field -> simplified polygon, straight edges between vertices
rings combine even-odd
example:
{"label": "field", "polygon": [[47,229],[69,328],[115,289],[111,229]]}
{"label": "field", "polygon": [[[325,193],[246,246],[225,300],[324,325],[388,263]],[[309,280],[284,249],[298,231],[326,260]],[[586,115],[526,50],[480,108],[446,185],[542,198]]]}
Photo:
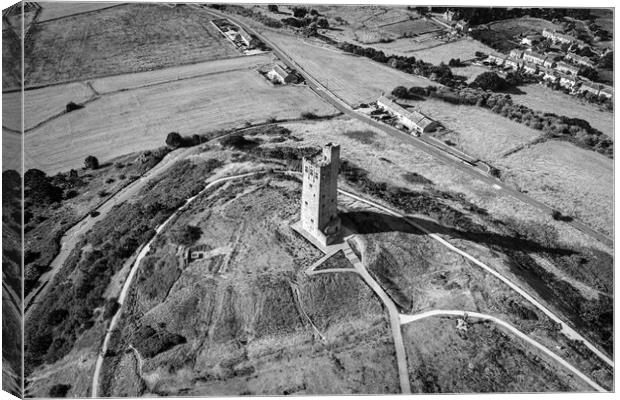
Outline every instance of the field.
{"label": "field", "polygon": [[593,127],[599,130],[613,139],[614,135],[614,116],[613,112],[605,111],[601,111],[595,104],[587,103],[575,97],[551,89],[541,85],[534,84],[520,87],[518,88],[526,94],[513,94],[512,97],[515,103],[522,104],[539,111],[548,112],[586,120]]}
{"label": "field", "polygon": [[383,25],[379,26],[384,30],[398,37],[409,36],[415,36],[426,33],[443,30],[444,28],[426,19],[418,19],[414,20],[407,20]]}
{"label": "field", "polygon": [[417,51],[421,51],[427,49],[431,49],[444,44],[445,40],[440,38],[436,33],[430,33],[410,38],[402,38],[386,43],[374,43],[367,45],[362,43],[360,45],[372,47],[385,53],[391,55],[412,56]]}
{"label": "field", "polygon": [[489,31],[479,31],[480,37],[484,42],[500,52],[507,53],[518,44],[513,36],[522,34],[526,35],[536,33],[541,33],[543,29],[560,30],[562,27],[544,19],[522,17],[504,20],[489,24]]}
{"label": "field", "polygon": [[[84,83],[79,82],[60,86],[52,86],[24,92],[24,129],[27,130],[65,111],[66,105],[71,102],[80,104],[94,97],[95,93]],[[10,118],[3,122],[5,126],[11,129],[19,130],[20,109],[14,106],[22,106],[14,100],[19,100],[20,93],[5,93],[3,96],[3,107],[9,106],[10,114]]]}
{"label": "field", "polygon": [[43,2],[38,4],[41,6],[41,10],[37,19],[38,22],[48,21],[48,20],[70,16],[76,14],[94,11],[118,5],[120,3],[112,3],[100,2],[90,3],[82,2],[84,3],[72,2]]}
{"label": "field", "polygon": [[212,25],[208,16],[186,6],[170,8],[164,5],[134,3],[87,14],[71,16],[57,20],[36,24],[32,29],[25,47],[26,70],[25,75],[26,85],[37,85],[70,80],[79,80],[114,74],[142,71],[239,55],[236,49],[221,36]]}
{"label": "field", "polygon": [[495,53],[491,48],[478,41],[468,37],[457,41],[454,41],[435,47],[424,50],[419,50],[410,54],[417,58],[433,64],[438,64],[442,62],[446,64],[452,59],[459,59],[463,61],[469,60],[475,58],[475,53],[479,51],[486,54]]}
{"label": "field", "polygon": [[4,171],[10,169],[20,172],[22,161],[21,157],[22,139],[22,134],[2,129],[2,170]]}
{"label": "field", "polygon": [[[52,117],[62,114],[65,110],[65,106],[70,102],[81,104],[102,94],[154,85],[189,78],[239,70],[247,70],[271,62],[271,57],[266,54],[252,56],[240,57],[161,69],[153,71],[104,77],[93,80],[88,83],[79,82],[25,91],[24,97],[25,129],[28,130]],[[20,116],[19,103],[19,93],[5,93],[3,96],[4,126],[19,131]]]}
{"label": "field", "polygon": [[[250,178],[228,184],[202,197],[169,227],[154,251],[141,265],[122,322],[122,331],[107,362],[104,393],[114,396],[126,394],[143,395],[201,395],[359,393],[393,393],[398,390],[393,347],[379,302],[358,277],[352,274],[341,274],[307,277],[301,271],[319,257],[320,253],[292,231],[289,225],[298,218],[298,205],[293,199],[299,195],[300,183],[270,178]],[[205,244],[210,251],[206,259],[187,263],[178,255],[183,253],[174,235],[175,230],[188,224],[199,228],[201,237],[182,246]],[[136,368],[136,358],[143,361],[141,367]]]}
{"label": "field", "polygon": [[26,169],[37,168],[52,173],[82,166],[85,157],[92,154],[103,161],[131,152],[155,148],[163,145],[167,134],[173,131],[189,136],[229,128],[243,126],[247,122],[251,123],[264,122],[270,118],[300,118],[301,112],[313,112],[320,115],[331,114],[336,112],[307,88],[287,86],[275,87],[253,70],[241,70],[183,80],[105,95],[84,108],[61,116],[29,132],[26,136]]}
{"label": "field", "polygon": [[461,392],[459,393],[565,391],[586,391],[591,389],[559,367],[550,359],[528,347],[523,343],[489,323],[469,322],[466,333],[459,334],[456,329],[456,318],[429,318],[408,324],[403,327],[403,337],[408,356],[409,368],[412,380],[412,390],[423,392],[440,393]]}
{"label": "field", "polygon": [[597,229],[609,235],[613,235],[614,208],[613,177],[613,161],[597,153],[579,148],[564,142],[550,141],[527,148],[498,161],[499,168],[506,172],[507,180],[523,190],[527,190],[531,196],[560,210],[567,215],[575,216]]}
{"label": "field", "polygon": [[429,99],[414,103],[418,108],[453,132],[441,138],[448,139],[455,143],[458,148],[471,155],[492,162],[501,157],[505,152],[532,141],[539,137],[541,133],[528,127],[503,117],[488,110],[470,106],[448,104],[440,100]]}
{"label": "field", "polygon": [[365,58],[344,53],[338,50],[319,46],[308,43],[296,37],[269,32],[264,33],[280,46],[296,60],[301,67],[316,78],[347,103],[355,105],[361,102],[368,102],[376,100],[383,92],[389,92],[397,85],[411,86],[427,86],[432,82],[425,78],[404,73],[384,65]]}

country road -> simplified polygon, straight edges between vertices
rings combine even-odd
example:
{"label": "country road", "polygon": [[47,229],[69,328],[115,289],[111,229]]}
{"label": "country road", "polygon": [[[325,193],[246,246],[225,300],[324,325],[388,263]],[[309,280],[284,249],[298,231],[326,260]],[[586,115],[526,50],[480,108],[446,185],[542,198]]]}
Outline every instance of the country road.
{"label": "country road", "polygon": [[608,391],[599,385],[558,355],[540,343],[534,340],[510,324],[500,319],[490,315],[475,312],[458,310],[433,310],[413,315],[408,315],[400,314],[400,320],[402,325],[406,324],[426,318],[436,316],[458,316],[466,318],[475,318],[490,321],[506,329],[519,338],[540,350],[577,376],[594,389],[600,392],[606,392]]}
{"label": "country road", "polygon": [[369,205],[385,212],[391,215],[401,218],[410,225],[424,233],[450,250],[462,256],[483,269],[487,272],[500,280],[545,314],[552,320],[561,326],[561,331],[568,339],[580,341],[591,351],[607,364],[613,368],[614,364],[613,360],[600,350],[593,344],[575,330],[552,311],[524,290],[494,269],[480,261],[464,251],[456,247],[438,235],[429,231],[423,227],[407,218],[407,216],[386,207],[376,202],[366,199],[355,194],[338,188],[339,193]]}
{"label": "country road", "polygon": [[123,310],[123,305],[132,283],[133,279],[139,268],[141,261],[149,252],[152,244],[157,238],[167,224],[178,216],[181,212],[185,211],[192,202],[214,186],[220,183],[236,179],[252,176],[265,171],[260,171],[247,173],[216,179],[208,184],[197,194],[190,198],[167,219],[160,225],[156,228],[156,232],[149,242],[141,248],[123,285],[121,292],[117,301],[119,306],[117,311],[110,322],[100,351],[95,366],[95,370],[93,376],[91,391],[91,397],[98,397],[99,383],[99,378],[104,359],[111,339],[112,334],[119,320]]}
{"label": "country road", "polygon": [[[322,98],[344,114],[368,124],[399,140],[413,145],[423,151],[465,173],[492,186],[499,187],[506,195],[536,208],[546,215],[551,215],[553,208],[510,187],[499,180],[486,174],[481,170],[453,156],[437,147],[430,139],[411,135],[357,112],[348,104],[327,88],[284,52],[279,46],[268,39],[258,31],[231,15],[203,6],[202,9],[206,12],[221,18],[227,18],[258,38],[270,47],[275,55],[290,68],[297,70],[305,79],[308,86]],[[580,221],[574,219],[565,222],[609,247],[613,247],[613,239],[604,234],[593,229]]]}

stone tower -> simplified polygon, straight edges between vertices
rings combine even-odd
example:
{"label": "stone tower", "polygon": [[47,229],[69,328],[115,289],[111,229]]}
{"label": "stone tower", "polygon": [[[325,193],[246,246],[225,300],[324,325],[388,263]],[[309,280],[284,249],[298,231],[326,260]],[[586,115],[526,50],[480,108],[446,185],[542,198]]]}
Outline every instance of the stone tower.
{"label": "stone tower", "polygon": [[339,160],[340,146],[330,143],[323,147],[322,151],[310,157],[303,159],[303,180],[301,210],[301,227],[324,246],[337,242],[340,238],[340,221],[337,208],[337,181],[339,169]]}

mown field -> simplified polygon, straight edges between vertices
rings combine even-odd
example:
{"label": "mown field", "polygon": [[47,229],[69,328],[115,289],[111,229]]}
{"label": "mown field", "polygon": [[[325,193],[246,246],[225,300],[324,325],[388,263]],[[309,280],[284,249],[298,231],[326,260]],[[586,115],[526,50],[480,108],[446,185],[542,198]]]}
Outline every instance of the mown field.
{"label": "mown field", "polygon": [[269,118],[299,118],[303,112],[313,112],[320,115],[332,114],[336,112],[307,88],[285,86],[275,87],[254,70],[242,70],[179,81],[111,94],[90,103],[83,109],[66,114],[26,134],[26,168],[37,168],[52,173],[82,166],[86,155],[93,155],[103,161],[120,155],[162,146],[169,132],[176,131],[183,135],[200,134],[220,129],[243,126],[247,123],[265,122]]}
{"label": "mown field", "polygon": [[120,3],[94,2],[40,2],[41,10],[37,19],[39,22],[70,16],[75,14],[94,11],[118,5]]}
{"label": "mown field", "polygon": [[534,84],[532,85],[526,85],[518,88],[525,94],[515,94],[511,95],[515,103],[525,105],[535,110],[569,116],[573,118],[579,118],[587,121],[593,127],[599,130],[609,137],[614,138],[614,113],[612,112],[599,110],[598,106],[581,100],[575,97],[551,89],[541,85]]}
{"label": "mown field", "polygon": [[496,162],[505,173],[506,179],[539,200],[560,210],[567,215],[575,216],[597,229],[609,235],[613,235],[614,207],[613,174],[613,161],[597,153],[579,148],[564,142],[549,141],[520,151]]}
{"label": "mown field", "polygon": [[[68,103],[72,102],[80,104],[92,98],[95,94],[86,84],[79,82],[60,86],[52,86],[24,92],[24,129],[27,130],[55,116],[64,112]],[[3,93],[3,110],[6,106],[8,112],[7,117],[3,124],[10,129],[19,129],[21,116],[20,111],[21,105],[18,101],[20,97],[20,93]]]}
{"label": "mown field", "polygon": [[418,35],[434,31],[443,30],[441,26],[428,20],[420,18],[420,19],[400,21],[395,23],[385,24],[381,26],[382,29],[399,37],[406,36],[411,36]]}
{"label": "mown field", "polygon": [[303,41],[296,37],[270,32],[264,32],[268,37],[280,46],[304,69],[346,102],[353,105],[363,102],[375,101],[384,92],[389,92],[397,85],[411,86],[427,86],[432,82],[425,78],[404,73],[384,65],[365,58],[344,53],[338,50],[313,45]]}
{"label": "mown field", "polygon": [[435,47],[428,49],[416,51],[410,54],[417,58],[433,64],[438,64],[442,62],[447,63],[452,59],[459,59],[462,61],[469,60],[475,58],[475,53],[479,51],[486,54],[495,53],[493,49],[474,39],[468,37],[463,39],[451,42]]}
{"label": "mown field", "polygon": [[34,25],[25,45],[25,85],[37,85],[69,80],[79,80],[120,73],[142,71],[239,55],[238,51],[217,32],[210,22],[210,17],[186,6],[170,8],[165,5],[133,3],[88,14],[72,16]]}
{"label": "mown field", "polygon": [[[25,121],[25,129],[28,130],[49,119],[65,112],[66,105],[70,102],[81,104],[90,99],[102,94],[160,84],[183,79],[239,70],[247,70],[271,62],[271,57],[266,54],[218,60],[131,74],[126,74],[99,78],[89,81],[90,86],[83,82],[79,82],[25,91],[24,97]],[[4,126],[12,129],[19,130],[20,118],[20,93],[3,93]]]}
{"label": "mown field", "polygon": [[460,335],[456,329],[456,319],[432,317],[405,325],[403,331],[412,383],[412,390],[428,393],[541,392],[586,391],[592,389],[575,378],[560,367],[551,359],[532,349],[519,340],[490,323],[473,322],[468,324],[468,332]]}
{"label": "mown field", "polygon": [[17,171],[21,171],[22,157],[21,159],[22,139],[22,134],[2,129],[2,170],[12,169]]}
{"label": "mown field", "polygon": [[443,141],[447,139],[455,143],[458,148],[471,155],[491,162],[498,159],[506,152],[534,140],[540,136],[541,132],[505,118],[488,110],[469,106],[448,104],[439,100],[429,99],[413,103],[425,113],[455,133],[442,136]]}

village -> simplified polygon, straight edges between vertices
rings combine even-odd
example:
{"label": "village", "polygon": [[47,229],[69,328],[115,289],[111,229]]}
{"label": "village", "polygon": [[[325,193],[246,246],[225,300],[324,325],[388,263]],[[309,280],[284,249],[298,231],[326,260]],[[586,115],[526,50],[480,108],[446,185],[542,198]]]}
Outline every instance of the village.
{"label": "village", "polygon": [[[511,71],[524,73],[552,86],[563,88],[570,94],[580,94],[584,96],[612,100],[614,91],[612,86],[591,81],[583,74],[589,69],[593,69],[595,65],[589,56],[579,56],[579,52],[589,51],[592,55],[595,49],[602,53],[597,56],[604,56],[609,50],[602,52],[595,48],[593,49],[582,41],[562,33],[544,29],[540,34],[523,36],[520,42],[521,46],[510,51],[509,55],[491,54],[481,62],[485,65],[490,65],[503,72]],[[541,46],[544,41],[550,41],[554,46]]]}

